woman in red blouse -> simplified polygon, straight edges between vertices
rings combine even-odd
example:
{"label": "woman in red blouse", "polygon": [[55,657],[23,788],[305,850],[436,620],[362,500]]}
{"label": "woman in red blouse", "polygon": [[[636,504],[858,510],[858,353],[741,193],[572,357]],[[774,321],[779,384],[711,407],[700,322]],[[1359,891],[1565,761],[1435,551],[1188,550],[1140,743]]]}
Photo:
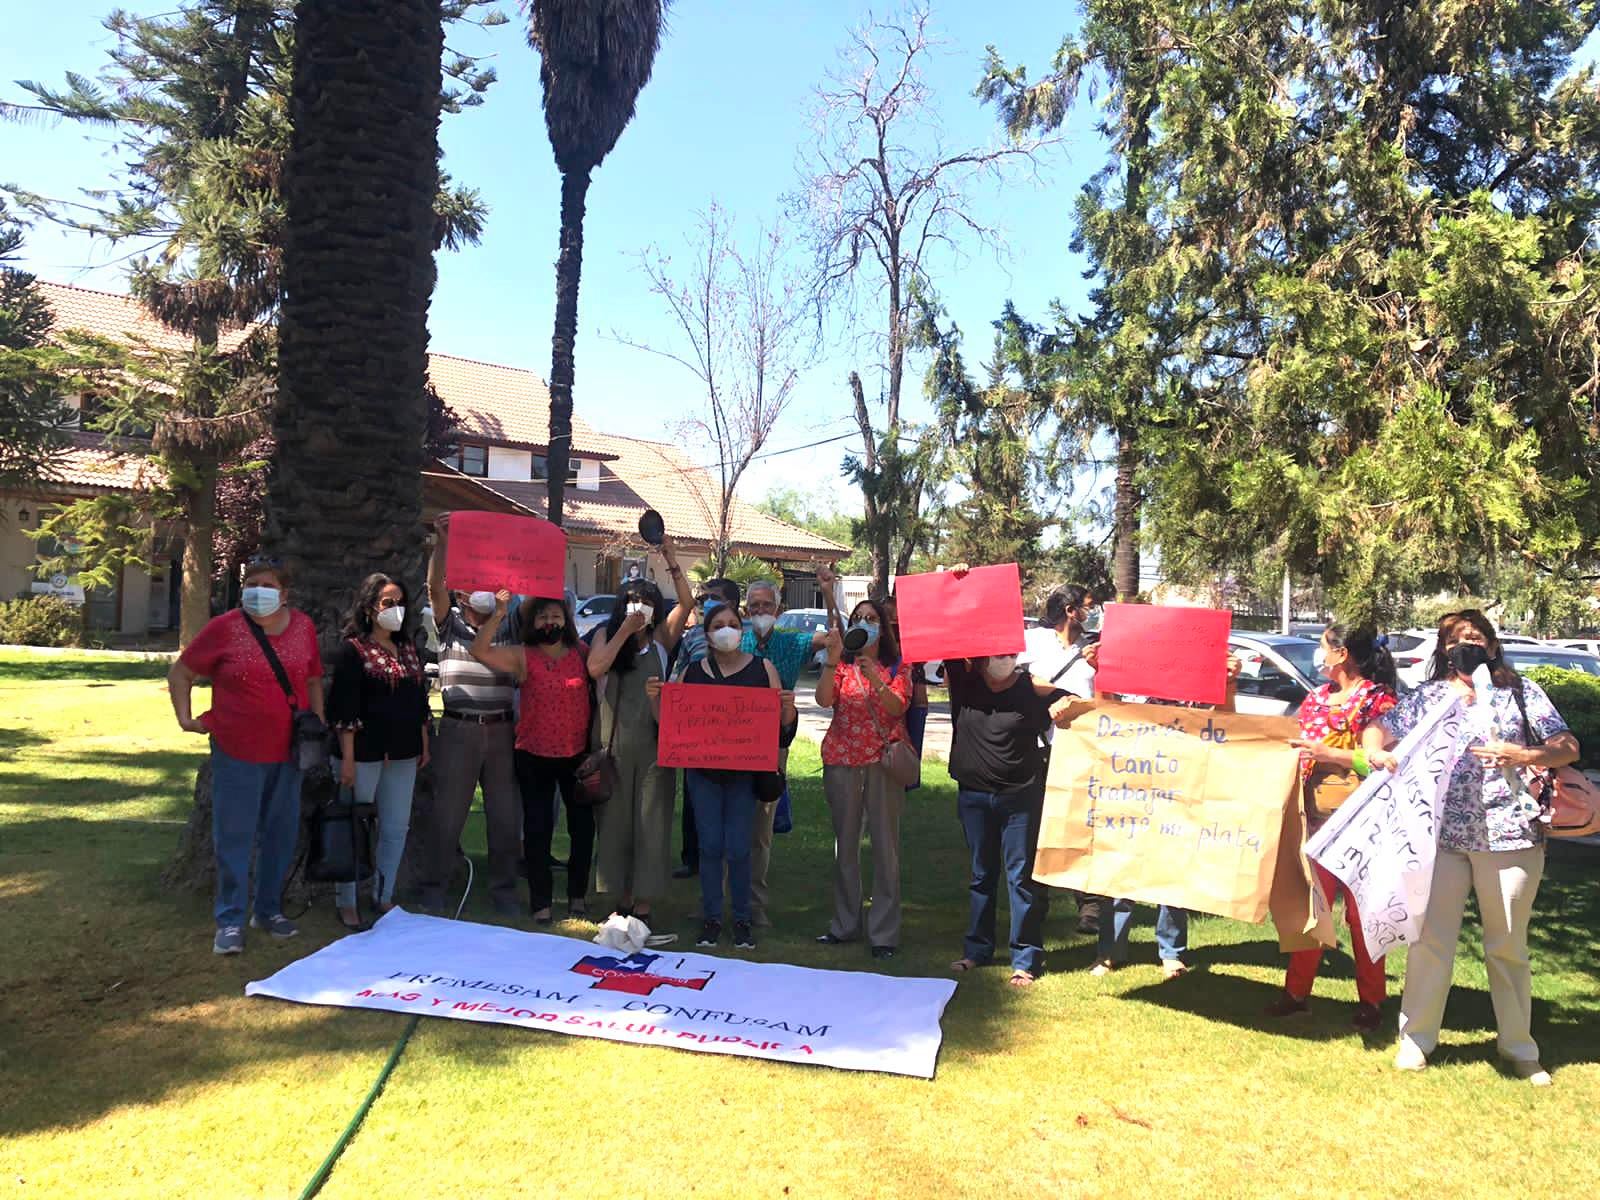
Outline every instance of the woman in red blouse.
{"label": "woman in red blouse", "polygon": [[912,693],[911,671],[899,662],[899,649],[882,605],[867,599],[853,609],[850,627],[867,638],[860,650],[845,654],[840,631],[830,629],[825,662],[815,694],[818,705],[833,708],[833,717],[821,746],[824,792],[831,811],[836,841],[832,917],[829,929],[816,940],[832,945],[860,938],[863,918],[859,854],[862,823],[867,822],[873,857],[874,895],[866,925],[873,958],[892,958],[898,944],[900,921],[899,820],[906,789],[891,780],[881,761],[889,743],[908,739],[904,718]]}
{"label": "woman in red blouse", "polygon": [[516,771],[523,798],[524,856],[535,923],[551,924],[553,881],[549,858],[555,818],[554,798],[558,789],[565,803],[571,850],[567,875],[569,917],[587,916],[586,901],[595,835],[595,813],[591,806],[577,802],[576,771],[587,751],[592,711],[586,656],[589,647],[578,638],[564,599],[537,598],[524,602],[525,646],[495,646],[492,641],[510,603],[510,591],[497,591],[495,612],[479,628],[470,651],[479,662],[516,678],[520,686],[520,711],[515,740]]}
{"label": "woman in red blouse", "polygon": [[[1319,653],[1323,673],[1330,681],[1304,698],[1298,716],[1302,736],[1293,743],[1302,750],[1302,781],[1308,784],[1319,765],[1364,776],[1366,750],[1383,750],[1383,735],[1377,720],[1396,705],[1394,664],[1383,640],[1369,627],[1349,631],[1332,624],[1323,632]],[[1366,951],[1359,915],[1348,889],[1320,864],[1312,864],[1330,905],[1336,896],[1343,897],[1356,975],[1358,1002],[1352,1022],[1360,1032],[1375,1032],[1381,1021],[1379,1009],[1387,993],[1383,960],[1373,961]],[[1323,952],[1318,948],[1292,953],[1284,993],[1265,1010],[1268,1016],[1281,1017],[1309,1011],[1309,999]],[[1312,787],[1305,787],[1307,835],[1324,823],[1311,804]]]}

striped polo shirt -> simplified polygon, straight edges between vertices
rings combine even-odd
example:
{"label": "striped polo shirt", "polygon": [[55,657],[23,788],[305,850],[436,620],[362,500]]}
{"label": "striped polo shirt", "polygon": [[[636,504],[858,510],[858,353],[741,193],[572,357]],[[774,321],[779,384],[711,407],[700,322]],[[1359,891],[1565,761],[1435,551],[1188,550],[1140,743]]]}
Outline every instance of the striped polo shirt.
{"label": "striped polo shirt", "polygon": [[[476,636],[476,630],[466,621],[458,607],[452,607],[440,633],[438,657],[438,678],[445,711],[477,715],[512,711],[517,685],[515,678],[486,666],[472,657],[470,647]],[[520,607],[514,602],[492,641],[495,646],[517,645],[521,644]]]}

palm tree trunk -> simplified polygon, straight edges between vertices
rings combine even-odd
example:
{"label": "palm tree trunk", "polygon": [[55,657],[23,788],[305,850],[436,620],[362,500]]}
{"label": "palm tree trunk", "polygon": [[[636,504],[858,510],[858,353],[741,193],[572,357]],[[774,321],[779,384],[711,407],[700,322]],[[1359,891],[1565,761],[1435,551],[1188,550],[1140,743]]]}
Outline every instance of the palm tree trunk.
{"label": "palm tree trunk", "polygon": [[185,529],[183,539],[180,599],[179,645],[185,648],[209,619],[213,565],[213,537],[215,524],[217,469],[214,465],[197,465],[200,477],[199,485],[184,492]]}
{"label": "palm tree trunk", "polygon": [[1136,598],[1139,590],[1139,498],[1136,479],[1138,452],[1136,435],[1130,425],[1122,425],[1117,430],[1117,465],[1114,488],[1114,531],[1113,580],[1119,600],[1129,603]]}
{"label": "palm tree trunk", "polygon": [[590,175],[587,170],[563,175],[560,220],[560,245],[556,268],[556,300],[552,352],[550,422],[547,455],[547,516],[556,525],[562,524],[564,496],[571,441],[579,288],[582,268],[583,224]]}

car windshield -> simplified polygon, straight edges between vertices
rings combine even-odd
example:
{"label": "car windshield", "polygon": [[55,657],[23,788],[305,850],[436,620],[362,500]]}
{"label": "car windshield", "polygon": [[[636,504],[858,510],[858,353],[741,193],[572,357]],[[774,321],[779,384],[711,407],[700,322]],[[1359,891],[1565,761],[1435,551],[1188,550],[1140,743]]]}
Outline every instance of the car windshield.
{"label": "car windshield", "polygon": [[1320,678],[1315,659],[1318,643],[1310,641],[1296,641],[1293,642],[1274,643],[1270,648],[1293,665],[1306,680],[1314,682]]}
{"label": "car windshield", "polygon": [[1424,638],[1419,635],[1404,633],[1389,633],[1388,638],[1388,649],[1393,653],[1406,652],[1414,649],[1423,644]]}
{"label": "car windshield", "polygon": [[1520,672],[1537,667],[1551,667],[1596,675],[1600,675],[1600,659],[1593,656],[1555,651],[1537,651],[1506,648],[1505,655],[1507,662]]}

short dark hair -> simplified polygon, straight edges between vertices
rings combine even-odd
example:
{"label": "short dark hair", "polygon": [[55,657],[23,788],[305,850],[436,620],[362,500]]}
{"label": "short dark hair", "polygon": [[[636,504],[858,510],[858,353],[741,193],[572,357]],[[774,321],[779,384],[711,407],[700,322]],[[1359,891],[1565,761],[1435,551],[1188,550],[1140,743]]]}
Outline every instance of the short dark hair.
{"label": "short dark hair", "polygon": [[347,638],[370,636],[374,626],[372,614],[385,588],[392,585],[400,588],[402,596],[400,604],[406,609],[401,631],[397,631],[394,636],[399,637],[410,627],[414,618],[410,611],[408,590],[403,582],[381,572],[374,572],[365,578],[358,587],[352,608],[344,625],[343,636]]}
{"label": "short dark hair", "polygon": [[1081,607],[1087,602],[1092,605],[1094,598],[1089,588],[1079,584],[1068,584],[1051,593],[1047,599],[1044,610],[1044,623],[1052,628],[1058,628],[1067,620],[1070,613]]}
{"label": "short dark hair", "polygon": [[563,618],[561,643],[569,647],[575,646],[579,640],[576,633],[574,617],[564,597],[530,597],[524,599],[519,606],[524,644],[534,644],[533,636],[536,625],[536,619],[543,607],[552,605],[560,608]]}
{"label": "short dark hair", "polygon": [[271,573],[281,589],[285,589],[291,585],[291,575],[281,558],[257,553],[248,558],[242,566],[240,580],[242,586],[252,578]]}
{"label": "short dark hair", "polygon": [[703,582],[696,590],[697,594],[708,594],[721,597],[726,603],[737,609],[741,602],[741,590],[738,584],[729,579],[718,577]]}

